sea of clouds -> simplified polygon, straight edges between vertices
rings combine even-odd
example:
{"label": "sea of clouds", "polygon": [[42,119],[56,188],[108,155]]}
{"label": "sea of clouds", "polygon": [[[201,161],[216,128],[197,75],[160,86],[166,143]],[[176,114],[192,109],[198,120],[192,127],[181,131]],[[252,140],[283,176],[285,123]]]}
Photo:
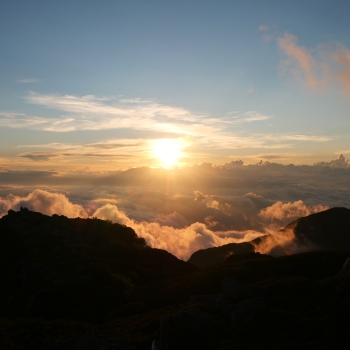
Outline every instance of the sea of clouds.
{"label": "sea of clouds", "polygon": [[271,244],[256,248],[259,252],[270,253],[277,244],[288,248],[283,252],[294,253],[306,249],[295,244],[293,232],[281,234],[279,230],[297,218],[325,210],[331,207],[350,207],[350,164],[343,156],[338,159],[327,163],[317,163],[312,166],[281,165],[276,163],[262,162],[252,165],[244,165],[242,161],[236,161],[220,166],[209,164],[196,165],[179,169],[155,169],[144,167],[114,172],[92,172],[88,171],[59,173],[55,172],[17,171],[4,170],[0,172],[0,216],[6,215],[9,209],[19,210],[20,206],[49,215],[55,214],[81,218],[95,217],[121,223],[133,228],[138,235],[144,237],[151,247],[165,249],[180,258],[186,260],[197,250],[218,246],[229,243],[248,241],[268,233],[275,236]]}

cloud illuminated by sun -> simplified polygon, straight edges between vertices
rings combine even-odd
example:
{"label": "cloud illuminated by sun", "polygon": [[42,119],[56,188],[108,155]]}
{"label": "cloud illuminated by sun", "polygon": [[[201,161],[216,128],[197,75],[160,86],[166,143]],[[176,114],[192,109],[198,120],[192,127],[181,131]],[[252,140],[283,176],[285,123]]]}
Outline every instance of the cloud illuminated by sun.
{"label": "cloud illuminated by sun", "polygon": [[153,153],[154,157],[159,159],[163,167],[170,167],[176,165],[178,161],[182,156],[181,148],[182,150],[183,145],[180,141],[173,139],[160,139],[153,142]]}

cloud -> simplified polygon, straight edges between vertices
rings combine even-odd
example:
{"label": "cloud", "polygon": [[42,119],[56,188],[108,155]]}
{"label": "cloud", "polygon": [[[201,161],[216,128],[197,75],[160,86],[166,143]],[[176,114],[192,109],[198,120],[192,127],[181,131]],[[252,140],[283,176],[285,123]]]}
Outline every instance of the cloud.
{"label": "cloud", "polygon": [[1,117],[10,118],[21,116],[25,116],[25,114],[21,113],[10,112],[0,111],[0,115]]}
{"label": "cloud", "polygon": [[211,148],[246,147],[262,147],[265,141],[257,141],[255,135],[241,136],[232,135],[228,127],[238,123],[260,122],[270,119],[270,116],[253,111],[244,112],[226,116],[214,118],[204,114],[194,113],[183,108],[165,105],[151,101],[137,100],[137,104],[134,100],[107,98],[90,95],[84,96],[38,94],[31,91],[26,98],[27,102],[64,112],[60,117],[51,117],[32,116],[12,113],[0,114],[0,127],[23,128],[56,132],[66,132],[78,130],[87,130],[128,129],[148,131],[171,134],[175,137],[185,137],[201,146],[211,144]]}
{"label": "cloud", "polygon": [[335,160],[311,165],[285,165],[268,162],[248,164],[241,160],[237,160],[218,166],[206,163],[181,168],[165,169],[143,167],[130,169],[123,171],[92,171],[88,169],[66,172],[0,171],[0,214],[4,216],[9,208],[18,209],[21,203],[33,210],[41,211],[50,215],[55,212],[72,217],[77,216],[97,216],[120,222],[132,227],[153,246],[168,250],[174,254],[185,259],[195,250],[235,242],[250,240],[264,233],[270,234],[273,238],[269,243],[264,239],[265,247],[260,246],[260,251],[270,251],[276,254],[307,249],[297,245],[291,233],[279,232],[280,228],[301,216],[305,216],[335,206],[350,207],[349,163],[341,157]]}
{"label": "cloud", "polygon": [[300,201],[284,203],[279,201],[268,207],[261,210],[259,216],[265,223],[274,224],[278,224],[283,227],[290,222],[295,220],[298,218],[329,209],[329,206],[320,205],[306,206],[301,199]]}
{"label": "cloud", "polygon": [[321,82],[317,77],[316,72],[316,67],[317,63],[307,49],[298,45],[297,42],[298,41],[297,37],[289,33],[285,33],[283,37],[279,38],[278,41],[279,46],[284,52],[287,58],[282,64],[282,71],[290,71],[307,86],[312,89],[316,89],[320,87],[325,82]]}
{"label": "cloud", "polygon": [[[180,229],[169,225],[176,223],[177,220],[185,220],[175,212],[167,217],[163,216],[161,223],[157,222],[139,222],[128,217],[125,212],[119,210],[116,205],[108,203],[97,209],[91,216],[120,223],[133,228],[139,237],[144,237],[149,245],[153,247],[166,250],[182,259],[187,260],[193,252],[202,249],[221,245],[229,243],[245,241],[246,236],[245,232],[230,231],[222,233],[215,233],[207,228],[205,224],[197,222]],[[36,190],[23,197],[10,195],[6,198],[0,198],[0,204],[1,216],[5,215],[9,209],[19,210],[20,206],[49,215],[55,214],[68,216],[72,218],[77,217],[89,217],[88,210],[84,209],[81,205],[71,203],[69,199],[63,194],[59,193],[52,193],[41,190]],[[262,233],[250,231],[247,232],[249,239],[257,237]]]}
{"label": "cloud", "polygon": [[346,158],[342,155],[344,154],[340,154],[338,158],[339,159],[328,161],[330,162],[318,162],[314,164],[314,166],[319,167],[326,167],[335,168],[346,169],[350,168],[350,163],[349,159],[344,159]]}
{"label": "cloud", "polygon": [[[95,217],[120,223],[133,228],[139,236],[145,238],[148,244],[152,247],[164,249],[182,259],[187,260],[193,252],[198,250],[230,243],[237,243],[252,240],[267,233],[272,236],[255,249],[260,252],[272,252],[278,255],[283,249],[284,253],[296,252],[297,245],[294,241],[294,237],[290,231],[282,233],[276,229],[276,222],[289,222],[299,217],[327,209],[321,206],[307,206],[301,201],[285,204],[278,202],[260,211],[259,217],[266,221],[265,232],[250,229],[238,230],[227,229],[213,231],[206,223],[196,222],[189,224],[183,216],[176,212],[171,213],[167,215],[158,213],[155,219],[151,221],[133,219],[124,211],[119,209],[116,204],[122,202],[111,198],[100,198],[90,201],[94,206],[74,204],[63,193],[53,193],[42,190],[35,190],[26,196],[9,195],[5,198],[0,198],[0,215],[5,215],[9,209],[18,210],[20,206],[49,215],[57,214],[72,217]],[[197,200],[204,201],[206,207],[221,211],[225,210],[223,201],[216,201],[211,197],[196,191],[195,196]],[[243,197],[256,205],[260,202],[260,207],[266,205],[266,201],[260,196],[253,193],[248,193]],[[231,208],[229,206],[225,209],[230,212]]]}
{"label": "cloud", "polygon": [[[38,105],[57,110],[62,114],[58,117],[31,116],[12,112],[0,112],[0,127],[15,128],[21,128],[54,132],[66,132],[91,130],[128,129],[133,132],[145,131],[158,134],[158,138],[164,137],[181,139],[187,146],[187,159],[197,158],[207,150],[211,155],[217,150],[245,148],[289,148],[294,146],[294,142],[321,142],[328,141],[332,138],[320,135],[287,134],[254,134],[243,131],[237,133],[237,124],[260,123],[270,120],[271,116],[256,111],[238,112],[231,112],[224,116],[215,118],[204,114],[192,112],[183,108],[158,103],[153,101],[134,100],[101,97],[90,95],[84,96],[45,94],[30,92],[26,98],[29,103]],[[97,156],[96,152],[87,152],[83,155],[82,148],[101,149],[111,149],[119,147],[127,147],[126,140],[103,140],[94,144],[78,145],[71,145],[70,149],[79,150],[81,156]],[[66,156],[70,157],[71,153],[55,155],[51,152],[44,154],[26,152],[20,154],[20,158],[43,161],[55,158],[56,163]],[[145,152],[149,150],[151,139],[129,141],[128,147],[138,147]],[[63,144],[49,143],[47,148],[67,149]],[[42,149],[45,145],[35,145]],[[31,145],[25,145],[21,147],[28,147]]]}
{"label": "cloud", "polygon": [[[124,158],[135,158],[136,154],[141,155],[145,158],[144,152],[151,147],[149,140],[129,139],[121,139],[117,140],[107,140],[103,142],[84,144],[74,144],[52,143],[44,144],[22,145],[17,146],[17,148],[32,148],[43,149],[41,148],[59,150],[59,152],[44,152],[40,151],[26,152],[19,153],[17,157],[26,158],[35,161],[48,161],[54,158],[58,158],[73,157],[77,158],[88,157],[115,158],[123,159]],[[122,151],[123,153],[118,153]]]}
{"label": "cloud", "polygon": [[350,92],[350,50],[338,43],[328,43],[319,45],[314,51],[298,45],[298,38],[294,35],[286,32],[282,37],[277,38],[278,44],[285,57],[281,64],[281,70],[283,74],[291,74],[301,83],[308,88],[315,91],[325,91],[334,83],[341,87],[343,94],[348,95]]}
{"label": "cloud", "polygon": [[26,196],[22,197],[11,195],[5,198],[0,198],[0,216],[5,215],[9,209],[19,210],[21,206],[25,207],[31,210],[40,212],[47,215],[54,215],[52,214],[64,215],[71,218],[78,217],[87,217],[88,215],[85,209],[80,205],[71,203],[65,195],[60,193],[53,193],[37,189],[30,193]]}
{"label": "cloud", "polygon": [[[138,222],[129,218],[126,214],[118,209],[115,205],[108,204],[98,209],[92,216],[102,219],[120,223],[133,228],[138,235],[146,239],[147,243],[152,247],[166,250],[178,257],[184,260],[188,259],[192,253],[198,250],[222,245],[234,242],[241,242],[246,240],[246,233],[233,231],[227,232],[223,235],[219,233],[215,233],[207,228],[205,224],[197,222],[189,226],[182,229],[177,229],[170,226],[163,226],[158,223],[142,222]],[[249,239],[261,236],[260,232],[249,232]],[[238,238],[230,236],[237,234]]]}
{"label": "cloud", "polygon": [[35,161],[46,161],[58,156],[60,155],[56,153],[44,152],[33,152],[31,153],[22,153],[18,155],[18,157],[25,158]]}
{"label": "cloud", "polygon": [[74,157],[78,158],[85,157],[92,157],[113,158],[130,158],[134,157],[134,155],[126,154],[106,153],[98,152],[93,153],[91,152],[58,152],[54,153],[50,152],[28,152],[26,153],[22,153],[18,154],[18,157],[25,158],[35,161],[47,161],[53,158],[60,157]]}
{"label": "cloud", "polygon": [[347,49],[343,47],[331,53],[334,62],[340,67],[335,71],[334,75],[334,79],[338,81],[342,86],[343,87],[343,91],[346,95],[350,93],[350,50]]}
{"label": "cloud", "polygon": [[300,242],[296,237],[294,233],[294,225],[289,225],[285,228],[285,226],[301,217],[307,216],[311,214],[320,212],[329,209],[329,206],[319,205],[314,205],[308,206],[301,200],[294,202],[283,203],[279,201],[268,207],[261,210],[259,216],[265,224],[265,228],[264,230],[267,235],[262,238],[261,242],[255,244],[255,251],[264,254],[268,254],[276,256],[295,254],[319,249],[318,247],[310,242]]}
{"label": "cloud", "polygon": [[[237,116],[233,116],[234,120],[234,123],[248,123],[256,121],[262,121],[267,120],[273,118],[270,116],[266,115],[256,112],[251,111],[249,112],[241,113],[241,114]],[[253,91],[249,92],[252,93]],[[235,112],[231,113],[232,114]]]}
{"label": "cloud", "polygon": [[258,29],[260,31],[267,31],[268,30],[268,26],[266,25],[260,25]]}
{"label": "cloud", "polygon": [[274,256],[279,256],[295,254],[301,253],[318,249],[318,247],[311,243],[308,244],[302,243],[297,240],[292,227],[287,229],[276,231],[270,231],[268,235],[263,237],[261,243],[255,244],[255,252],[258,252],[262,254],[268,254]]}

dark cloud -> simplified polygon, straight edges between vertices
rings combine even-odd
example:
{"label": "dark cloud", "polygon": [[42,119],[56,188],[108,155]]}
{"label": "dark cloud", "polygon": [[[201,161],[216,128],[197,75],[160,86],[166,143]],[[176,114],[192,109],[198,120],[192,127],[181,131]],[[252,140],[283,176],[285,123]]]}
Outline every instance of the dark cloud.
{"label": "dark cloud", "polygon": [[132,158],[135,156],[128,154],[116,154],[110,153],[88,152],[25,152],[27,153],[22,153],[18,155],[18,157],[25,158],[35,161],[48,161],[53,158],[60,157],[99,157],[104,158],[108,157],[109,158]]}
{"label": "dark cloud", "polygon": [[97,143],[84,145],[84,147],[92,148],[97,149],[111,149],[127,147],[135,147],[140,146],[144,144],[144,142],[139,142],[131,144],[113,143]]}
{"label": "dark cloud", "polygon": [[19,157],[29,159],[35,161],[48,161],[53,158],[58,157],[59,155],[58,153],[48,152],[25,152],[27,153],[22,153],[17,156]]}

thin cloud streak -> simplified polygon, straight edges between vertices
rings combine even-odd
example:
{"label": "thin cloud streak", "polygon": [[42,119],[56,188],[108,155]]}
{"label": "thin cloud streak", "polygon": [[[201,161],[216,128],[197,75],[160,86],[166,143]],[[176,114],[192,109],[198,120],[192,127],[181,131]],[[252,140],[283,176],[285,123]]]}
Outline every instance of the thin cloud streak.
{"label": "thin cloud streak", "polygon": [[[6,112],[0,112],[0,127],[19,128],[57,132],[67,132],[79,130],[96,130],[119,129],[127,128],[133,130],[157,131],[163,133],[168,133],[184,139],[188,145],[196,145],[197,153],[210,147],[211,150],[247,148],[256,148],[277,149],[294,147],[293,141],[322,142],[328,141],[332,138],[320,135],[286,134],[252,134],[246,135],[246,131],[238,134],[232,128],[237,124],[267,121],[273,117],[255,111],[243,112],[232,112],[221,118],[215,118],[205,115],[195,114],[185,109],[142,100],[118,100],[90,95],[81,97],[70,95],[48,95],[31,92],[25,99],[30,103],[69,113],[60,117],[50,117],[28,116],[20,113]],[[108,140],[89,145],[74,146],[70,149],[77,149],[83,155],[82,149],[110,149],[117,148],[119,143],[123,147],[123,141],[114,141],[115,146],[108,144]],[[22,153],[18,157],[36,160],[47,160],[55,156],[58,160],[58,155],[50,154],[46,158],[44,154]],[[49,144],[47,148],[68,149],[70,147]],[[38,148],[45,147],[38,144]],[[93,156],[98,156],[95,151]],[[65,153],[59,156],[64,157]],[[92,152],[88,152],[90,157]]]}

